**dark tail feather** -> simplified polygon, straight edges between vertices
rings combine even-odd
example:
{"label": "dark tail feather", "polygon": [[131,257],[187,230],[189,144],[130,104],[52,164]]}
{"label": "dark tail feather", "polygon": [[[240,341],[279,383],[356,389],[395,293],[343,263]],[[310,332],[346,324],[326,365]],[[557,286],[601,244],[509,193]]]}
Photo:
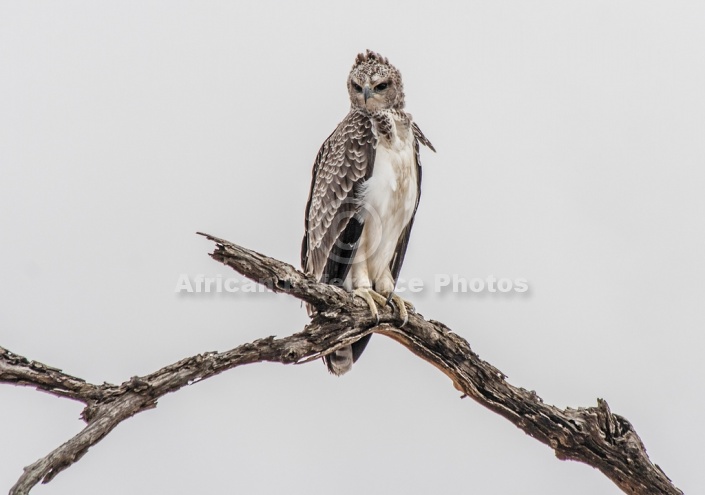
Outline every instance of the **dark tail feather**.
{"label": "dark tail feather", "polygon": [[357,361],[367,345],[371,337],[370,333],[352,344],[344,347],[324,357],[325,362],[329,372],[338,376],[342,375],[349,371],[352,367],[353,363]]}
{"label": "dark tail feather", "polygon": [[367,345],[372,335],[373,334],[368,334],[363,337],[351,345],[352,349],[352,357],[353,363],[357,361],[363,352]]}

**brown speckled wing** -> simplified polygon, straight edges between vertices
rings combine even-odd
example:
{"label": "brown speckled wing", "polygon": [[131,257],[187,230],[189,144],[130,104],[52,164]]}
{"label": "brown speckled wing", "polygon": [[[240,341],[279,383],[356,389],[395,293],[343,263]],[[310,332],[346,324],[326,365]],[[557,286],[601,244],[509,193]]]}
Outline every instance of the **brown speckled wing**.
{"label": "brown speckled wing", "polygon": [[[412,123],[412,130],[415,137],[419,142],[433,151],[437,152],[431,143],[425,136],[416,123]],[[417,164],[419,159],[418,148],[417,146]]]}
{"label": "brown speckled wing", "polygon": [[376,140],[369,117],[359,112],[351,111],[320,148],[313,167],[311,189],[306,209],[305,228],[301,254],[302,268],[318,280],[329,281],[337,278],[339,284],[345,278],[362,230],[361,218],[355,216],[359,209],[360,185],[371,176],[375,158]]}

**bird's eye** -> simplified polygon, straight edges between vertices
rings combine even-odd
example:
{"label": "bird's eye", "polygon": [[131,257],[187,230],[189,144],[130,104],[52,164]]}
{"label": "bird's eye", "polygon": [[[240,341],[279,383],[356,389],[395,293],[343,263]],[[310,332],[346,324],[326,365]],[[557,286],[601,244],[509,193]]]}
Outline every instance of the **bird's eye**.
{"label": "bird's eye", "polygon": [[352,85],[353,89],[357,92],[359,93],[363,91],[362,90],[363,88],[359,85],[353,82]]}
{"label": "bird's eye", "polygon": [[385,90],[388,86],[388,83],[384,82],[386,83],[381,83],[374,87],[375,91],[381,91]]}

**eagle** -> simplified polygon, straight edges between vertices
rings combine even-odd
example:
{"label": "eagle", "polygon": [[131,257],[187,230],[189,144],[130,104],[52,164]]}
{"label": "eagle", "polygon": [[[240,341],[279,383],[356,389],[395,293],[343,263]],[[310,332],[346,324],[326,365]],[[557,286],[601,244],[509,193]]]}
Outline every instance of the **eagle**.
{"label": "eagle", "polygon": [[[436,151],[409,114],[405,112],[404,91],[400,72],[381,54],[369,50],[357,55],[347,81],[351,106],[348,114],[321,146],[313,166],[311,186],[305,214],[305,231],[302,244],[301,260],[304,271],[322,282],[342,287],[367,303],[372,314],[379,321],[377,305],[393,304],[404,326],[408,320],[407,306],[414,308],[394,292],[406,251],[420,196],[421,176],[420,143]],[[325,356],[324,360],[329,372],[339,376],[350,370],[365,348],[370,338],[369,334],[356,342]]]}

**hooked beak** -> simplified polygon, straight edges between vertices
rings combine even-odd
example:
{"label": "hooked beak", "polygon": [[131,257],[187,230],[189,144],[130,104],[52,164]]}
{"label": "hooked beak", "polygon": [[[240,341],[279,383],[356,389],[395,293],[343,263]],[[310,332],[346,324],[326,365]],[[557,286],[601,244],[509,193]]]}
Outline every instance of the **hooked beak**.
{"label": "hooked beak", "polygon": [[366,85],[365,85],[363,89],[363,93],[365,105],[370,96],[370,87]]}

